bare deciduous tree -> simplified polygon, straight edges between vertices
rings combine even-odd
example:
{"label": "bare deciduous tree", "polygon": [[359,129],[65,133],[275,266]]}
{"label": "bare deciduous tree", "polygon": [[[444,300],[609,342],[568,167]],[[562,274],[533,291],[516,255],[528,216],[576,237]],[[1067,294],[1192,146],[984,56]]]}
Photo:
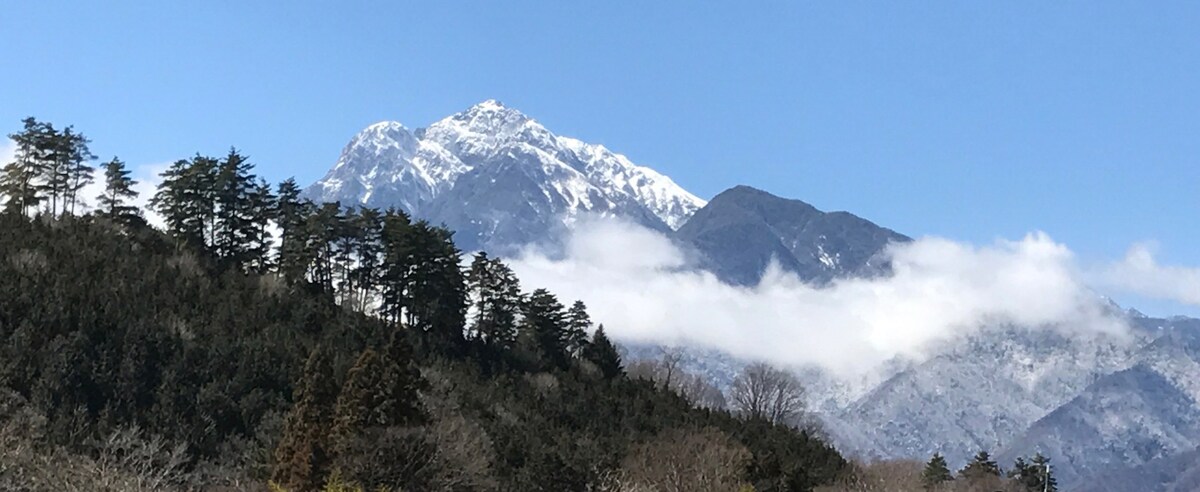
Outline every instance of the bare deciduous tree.
{"label": "bare deciduous tree", "polygon": [[795,375],[787,371],[781,370],[764,363],[754,363],[745,367],[741,373],[734,380],[730,396],[731,404],[735,410],[750,418],[761,418],[778,424],[795,424],[804,412],[804,389]]}
{"label": "bare deciduous tree", "polygon": [[652,360],[648,359],[636,360],[626,365],[626,373],[630,378],[652,381],[658,386],[678,394],[694,406],[703,408],[722,409],[726,408],[726,399],[724,394],[704,376],[688,372],[682,366],[684,351],[676,347],[665,347],[660,349],[660,358]]}
{"label": "bare deciduous tree", "polygon": [[617,480],[620,486],[611,488],[623,492],[645,491],[668,492],[724,492],[741,490],[747,485],[743,478],[750,455],[747,449],[724,433],[711,427],[698,431],[669,431],[648,442],[634,447],[624,461]]}

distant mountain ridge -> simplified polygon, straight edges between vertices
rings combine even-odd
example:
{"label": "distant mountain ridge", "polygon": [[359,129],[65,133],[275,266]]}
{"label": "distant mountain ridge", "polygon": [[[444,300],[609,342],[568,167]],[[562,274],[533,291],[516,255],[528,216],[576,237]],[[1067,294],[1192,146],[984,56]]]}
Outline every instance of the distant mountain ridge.
{"label": "distant mountain ridge", "polygon": [[910,242],[910,238],[847,212],[823,212],[800,200],[785,199],[748,186],[736,186],[719,194],[691,217],[674,235],[679,241],[693,247],[701,253],[706,267],[727,282],[745,285],[757,283],[763,271],[771,261],[777,262],[784,270],[796,273],[806,281],[825,282],[837,277],[856,276],[870,276],[885,272],[888,266],[881,254],[888,244]]}

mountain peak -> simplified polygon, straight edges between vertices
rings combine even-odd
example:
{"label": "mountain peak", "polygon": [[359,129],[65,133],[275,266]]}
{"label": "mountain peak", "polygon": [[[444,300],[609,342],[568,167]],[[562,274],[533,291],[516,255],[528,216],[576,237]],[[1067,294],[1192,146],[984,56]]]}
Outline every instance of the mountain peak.
{"label": "mountain peak", "polygon": [[308,189],[308,196],[325,201],[337,201],[380,207],[398,206],[414,216],[452,227],[465,248],[520,246],[513,241],[541,241],[582,213],[621,216],[659,231],[678,227],[705,203],[663,175],[606,148],[554,134],[533,119],[495,99],[489,99],[413,132],[397,122],[377,122],[356,135],[327,175]]}

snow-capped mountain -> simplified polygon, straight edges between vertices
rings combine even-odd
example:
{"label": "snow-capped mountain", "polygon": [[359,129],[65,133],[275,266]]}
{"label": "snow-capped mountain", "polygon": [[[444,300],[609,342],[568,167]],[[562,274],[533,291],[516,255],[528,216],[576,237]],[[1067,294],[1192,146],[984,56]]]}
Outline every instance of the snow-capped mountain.
{"label": "snow-capped mountain", "polygon": [[621,216],[657,230],[676,229],[706,202],[680,187],[668,177],[608,149],[552,133],[534,119],[490,99],[421,129],[411,130],[398,122],[381,122],[365,128],[347,144],[334,168],[304,192],[314,200],[383,207],[396,206],[415,216],[450,227],[465,250],[481,247],[500,248],[540,241],[584,213]]}

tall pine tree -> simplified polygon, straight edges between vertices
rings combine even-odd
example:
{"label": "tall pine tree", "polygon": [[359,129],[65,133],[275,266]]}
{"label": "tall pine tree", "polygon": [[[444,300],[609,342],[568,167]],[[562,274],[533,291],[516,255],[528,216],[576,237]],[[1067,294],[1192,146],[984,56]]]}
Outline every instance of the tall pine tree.
{"label": "tall pine tree", "polygon": [[138,183],[130,177],[130,172],[119,158],[115,157],[110,161],[104,164],[104,188],[102,192],[97,198],[98,207],[97,214],[117,222],[127,223],[140,215],[137,207],[129,204],[139,194],[132,188]]}
{"label": "tall pine tree", "polygon": [[921,476],[923,484],[926,490],[935,490],[942,484],[953,480],[945,459],[940,453],[935,453],[925,467]]}

